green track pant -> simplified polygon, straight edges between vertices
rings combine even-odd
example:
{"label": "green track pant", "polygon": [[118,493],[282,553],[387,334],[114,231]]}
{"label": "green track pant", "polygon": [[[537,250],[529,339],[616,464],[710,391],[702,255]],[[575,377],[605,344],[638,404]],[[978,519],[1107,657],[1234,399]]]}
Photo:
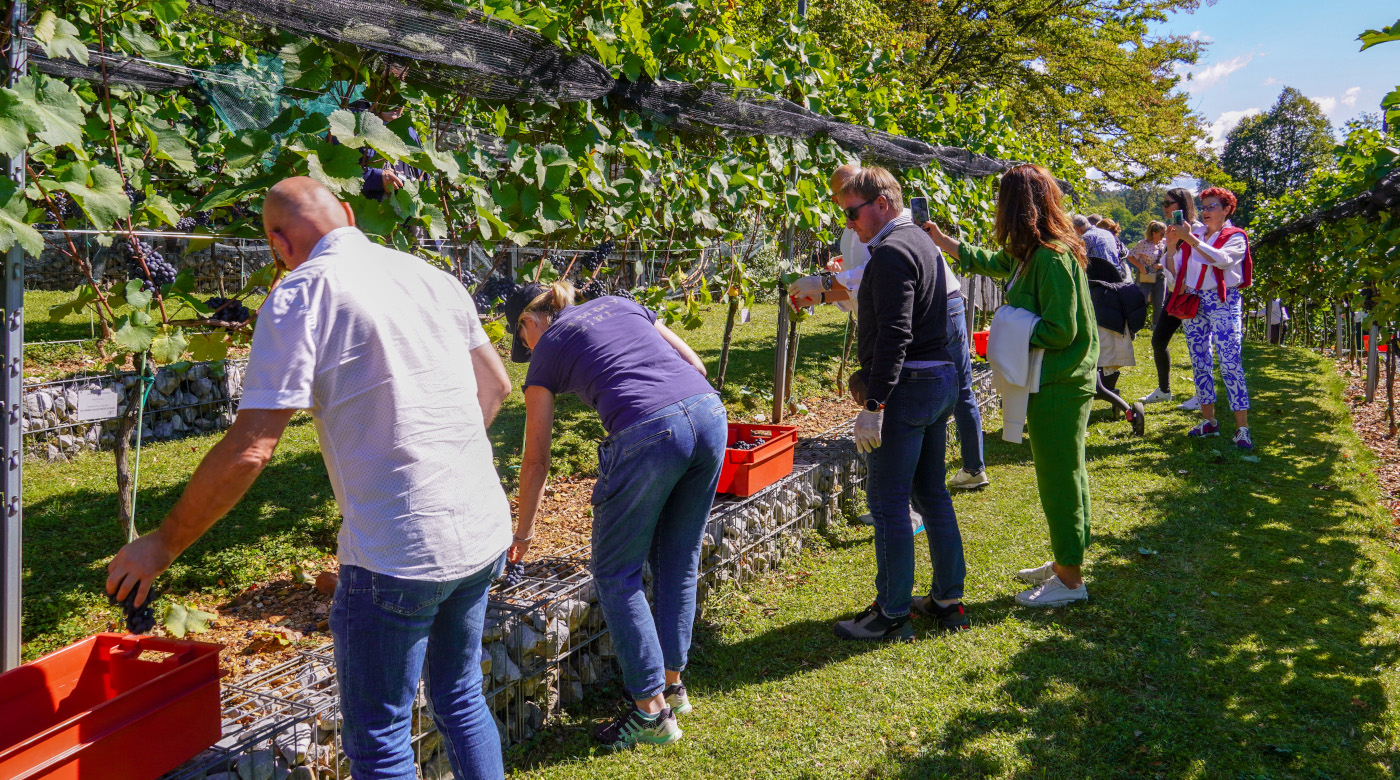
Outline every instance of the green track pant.
{"label": "green track pant", "polygon": [[1027,426],[1041,503],[1048,524],[1054,561],[1063,566],[1082,566],[1084,550],[1090,543],[1090,497],[1086,466],[1085,445],[1087,425],[1093,398],[1093,390],[1074,385],[1054,384],[1044,386],[1030,396],[1027,411]]}

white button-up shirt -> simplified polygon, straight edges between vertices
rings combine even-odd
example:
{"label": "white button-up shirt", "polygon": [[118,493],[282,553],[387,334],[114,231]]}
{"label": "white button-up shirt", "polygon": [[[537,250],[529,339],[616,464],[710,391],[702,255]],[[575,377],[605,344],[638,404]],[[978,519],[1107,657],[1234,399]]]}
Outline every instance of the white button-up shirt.
{"label": "white button-up shirt", "polygon": [[[868,245],[860,240],[854,230],[846,227],[841,237],[840,243],[842,262],[842,271],[835,274],[835,279],[851,292],[850,300],[834,302],[839,310],[853,313],[856,309],[856,293],[863,278],[863,274],[871,253]],[[959,281],[944,257],[947,293],[951,295],[961,289]],[[905,209],[900,216],[911,219],[911,210]],[[893,222],[886,226],[892,229]]]}
{"label": "white button-up shirt", "polygon": [[491,446],[483,422],[470,350],[489,344],[470,296],[456,279],[416,257],[375,244],[356,228],[347,226],[324,236],[307,261],[288,274],[269,296],[259,314],[245,377],[241,407],[251,409],[306,409],[312,413],[331,483],[343,518],[338,540],[340,562],[390,576],[441,582],[468,577],[496,561],[511,541],[509,504],[494,467]]}
{"label": "white button-up shirt", "polygon": [[1214,245],[1223,227],[1233,227],[1228,219],[1220,231],[1202,236],[1206,229],[1202,227],[1199,231],[1193,230],[1193,234],[1200,238],[1201,244],[1192,248],[1186,271],[1184,289],[1195,289],[1203,291],[1215,290],[1217,285],[1215,269],[1223,271],[1224,284],[1227,289],[1238,287],[1243,278],[1243,262],[1248,246],[1246,237],[1242,234],[1232,235],[1219,250]]}

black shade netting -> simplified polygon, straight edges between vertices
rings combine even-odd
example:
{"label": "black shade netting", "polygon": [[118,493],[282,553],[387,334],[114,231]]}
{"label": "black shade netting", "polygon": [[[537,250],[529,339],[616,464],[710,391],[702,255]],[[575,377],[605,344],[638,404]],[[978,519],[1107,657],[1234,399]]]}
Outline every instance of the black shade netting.
{"label": "black shade netting", "polygon": [[339,42],[413,61],[409,79],[446,88],[458,93],[491,100],[567,102],[595,99],[609,93],[614,83],[606,68],[592,58],[567,54],[540,35],[459,5],[431,1],[411,4],[389,0],[321,0],[315,4],[290,0],[195,0],[216,13],[229,17],[244,16],[251,22]]}
{"label": "black shade netting", "polygon": [[896,167],[919,167],[936,163],[951,173],[975,177],[995,175],[1017,164],[955,147],[941,146],[852,125],[816,113],[784,99],[754,91],[666,81],[615,81],[602,64],[587,56],[567,53],[536,33],[445,0],[325,0],[314,4],[288,0],[195,0],[215,13],[261,26],[272,26],[385,54],[410,66],[405,78],[481,99],[560,102],[594,100],[608,95],[642,114],[673,123],[684,131],[808,138],[824,134],[855,154]]}
{"label": "black shade netting", "polygon": [[56,78],[85,80],[94,83],[102,83],[102,63],[105,62],[108,83],[112,85],[130,86],[150,90],[176,89],[192,86],[195,82],[190,76],[157,67],[135,59],[117,55],[103,55],[96,52],[89,52],[89,65],[84,65],[72,59],[50,59],[38,43],[29,40],[27,50],[30,67],[37,71]]}
{"label": "black shade netting", "polygon": [[1274,229],[1265,234],[1255,242],[1255,249],[1264,248],[1295,235],[1315,230],[1325,223],[1333,223],[1360,216],[1375,221],[1384,213],[1396,213],[1400,208],[1400,170],[1391,172],[1375,184],[1369,192],[1351,198],[1325,210],[1319,210]]}

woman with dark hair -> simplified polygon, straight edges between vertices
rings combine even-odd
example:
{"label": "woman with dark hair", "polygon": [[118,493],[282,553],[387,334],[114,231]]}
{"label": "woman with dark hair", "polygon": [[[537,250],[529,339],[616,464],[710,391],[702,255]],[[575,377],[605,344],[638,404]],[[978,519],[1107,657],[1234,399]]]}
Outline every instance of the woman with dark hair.
{"label": "woman with dark hair", "polygon": [[1201,193],[1202,212],[1205,228],[1199,235],[1174,224],[1168,230],[1168,242],[1181,242],[1182,263],[1179,278],[1183,295],[1194,294],[1198,300],[1196,316],[1184,321],[1187,344],[1191,356],[1198,401],[1203,421],[1187,433],[1193,437],[1219,436],[1219,426],[1215,416],[1216,382],[1214,373],[1215,353],[1219,353],[1220,370],[1237,426],[1233,441],[1240,449],[1254,449],[1248,422],[1249,395],[1242,363],[1243,332],[1241,287],[1250,284],[1251,266],[1247,232],[1232,225],[1229,218],[1236,209],[1236,196],[1227,188],[1213,187]]}
{"label": "woman with dark hair", "polygon": [[1054,177],[1041,166],[1020,165],[1004,173],[1000,186],[994,235],[1001,251],[973,247],[948,237],[931,221],[924,226],[937,245],[965,271],[1006,279],[1006,305],[1029,311],[1040,318],[1031,329],[1030,347],[1044,350],[1037,392],[1030,394],[1026,417],[1041,503],[1049,526],[1053,560],[1017,573],[1016,578],[1032,586],[1015,597],[1024,606],[1056,606],[1088,598],[1082,575],[1083,554],[1090,540],[1090,500],[1085,457],[1085,439],[1090,409],[1095,396],[1099,348],[1098,331],[1086,273],[1087,257],[1083,242],[1062,207],[1060,190]]}
{"label": "woman with dark hair", "polygon": [[[1153,329],[1151,342],[1158,379],[1158,387],[1140,400],[1144,404],[1172,401],[1173,396],[1170,387],[1170,361],[1168,346],[1172,337],[1182,327],[1182,320],[1170,314],[1171,305],[1171,294],[1182,259],[1181,247],[1185,241],[1168,238],[1162,258],[1164,285],[1167,296]],[[1172,188],[1166,192],[1161,206],[1166,223],[1172,226],[1175,212],[1182,211],[1182,225],[1185,232],[1195,233],[1205,228],[1198,220],[1194,198],[1190,192],[1183,188]],[[1190,411],[1199,408],[1198,400],[1193,397],[1179,405],[1179,409]]]}
{"label": "woman with dark hair", "polygon": [[[668,744],[683,736],[675,718],[692,710],[680,674],[686,666],[695,615],[697,578],[703,539],[723,461],[728,431],[725,407],[705,378],[705,367],[694,351],[650,310],[625,297],[605,296],[576,305],[573,285],[560,280],[548,287],[533,282],[518,289],[505,303],[506,322],[514,337],[511,360],[531,363],[524,382],[526,433],[520,475],[518,524],[507,560],[518,563],[529,548],[549,469],[556,394],[573,393],[598,412],[609,435],[598,447],[598,478],[592,494],[592,569],[595,591],[613,640],[629,704],[618,719],[594,728],[595,739],[616,749],[637,743]],[[654,609],[648,605],[641,573],[647,563],[653,575]]]}

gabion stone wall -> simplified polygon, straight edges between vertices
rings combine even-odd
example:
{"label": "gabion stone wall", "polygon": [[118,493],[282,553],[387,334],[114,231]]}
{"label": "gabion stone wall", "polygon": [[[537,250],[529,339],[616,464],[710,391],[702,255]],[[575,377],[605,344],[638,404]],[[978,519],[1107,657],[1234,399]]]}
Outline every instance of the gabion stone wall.
{"label": "gabion stone wall", "polygon": [[[61,462],[84,450],[110,449],[115,443],[119,420],[133,400],[140,400],[141,381],[134,372],[32,384],[25,387],[21,424],[25,442],[25,456]],[[141,435],[144,441],[164,440],[227,428],[231,424],[237,398],[241,396],[243,366],[247,361],[231,360],[214,364],[202,363],[190,365],[184,372],[165,367],[157,371],[144,414]],[[79,394],[95,388],[112,389],[119,395],[118,417],[94,421],[81,421],[78,411]]]}
{"label": "gabion stone wall", "polygon": [[[483,637],[482,664],[486,693],[504,748],[532,738],[553,716],[617,674],[613,641],[602,618],[589,570],[586,547],[528,563],[525,576],[518,584],[493,590]],[[330,644],[233,686],[225,686],[225,739],[165,780],[340,780],[351,777],[340,744],[338,698]],[[836,521],[852,506],[865,479],[866,465],[848,436],[849,423],[840,431],[798,443],[793,475],[749,498],[720,497],[715,504],[704,542],[699,598],[700,606],[719,586],[752,582],[802,550],[804,532]],[[452,776],[426,695],[420,688],[412,720],[413,741],[420,777],[435,780]],[[643,572],[650,591],[650,571]],[[253,715],[261,701],[262,715]]]}
{"label": "gabion stone wall", "polygon": [[[272,260],[263,242],[229,243],[219,242],[202,249],[189,252],[187,239],[156,237],[140,237],[144,241],[151,244],[177,270],[189,269],[195,277],[198,289],[205,291],[225,290],[231,292],[240,288],[246,276]],[[86,278],[70,259],[60,251],[58,243],[51,243],[38,258],[25,254],[25,289],[67,291],[86,284]],[[124,282],[129,278],[125,260],[112,248],[125,238],[115,237],[113,247],[100,247],[92,236],[73,236],[79,250],[92,265],[95,276],[105,283]]]}

